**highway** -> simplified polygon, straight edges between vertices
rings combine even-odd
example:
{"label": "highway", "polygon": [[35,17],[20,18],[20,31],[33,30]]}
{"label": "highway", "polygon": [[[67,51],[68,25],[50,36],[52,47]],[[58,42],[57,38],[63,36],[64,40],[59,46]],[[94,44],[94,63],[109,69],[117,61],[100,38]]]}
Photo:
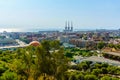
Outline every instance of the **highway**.
{"label": "highway", "polygon": [[6,46],[0,47],[0,49],[8,49],[13,48],[26,47],[30,45],[25,43],[24,42],[19,40],[20,39],[16,39],[16,42],[20,45],[12,46]]}

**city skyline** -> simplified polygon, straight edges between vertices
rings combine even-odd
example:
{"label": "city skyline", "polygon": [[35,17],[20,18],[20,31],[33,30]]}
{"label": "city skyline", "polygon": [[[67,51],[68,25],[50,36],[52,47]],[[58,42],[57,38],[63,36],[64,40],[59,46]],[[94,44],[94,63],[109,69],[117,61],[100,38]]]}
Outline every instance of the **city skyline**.
{"label": "city skyline", "polygon": [[120,22],[119,24],[120,18],[120,13],[119,8],[120,10],[120,4],[119,6],[120,1],[118,0],[96,0],[56,0],[16,0],[1,0],[0,3],[0,11],[1,9],[0,18],[0,29],[14,29],[12,30],[27,29],[64,29],[65,21],[72,21],[75,29],[119,29],[120,27]]}

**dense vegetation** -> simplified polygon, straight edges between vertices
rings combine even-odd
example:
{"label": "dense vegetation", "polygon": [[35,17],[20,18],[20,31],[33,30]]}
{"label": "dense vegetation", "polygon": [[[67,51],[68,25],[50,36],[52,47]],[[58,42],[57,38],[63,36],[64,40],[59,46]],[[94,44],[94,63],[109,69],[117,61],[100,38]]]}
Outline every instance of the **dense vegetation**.
{"label": "dense vegetation", "polygon": [[103,53],[103,57],[108,58],[112,60],[120,61],[120,56],[117,56],[109,54]]}
{"label": "dense vegetation", "polygon": [[[120,72],[120,68],[115,66],[111,66],[107,64],[95,63],[87,61],[88,62],[81,62],[80,64],[76,65],[71,65],[69,59],[70,61],[74,54],[75,55],[87,56],[96,55],[96,53],[91,52],[88,50],[81,50],[76,48],[74,49],[65,49],[61,46],[59,46],[59,41],[43,41],[40,46],[35,47],[33,46],[29,46],[25,48],[20,48],[14,51],[0,51],[0,80],[119,80]],[[71,55],[72,53],[72,57]]]}
{"label": "dense vegetation", "polygon": [[120,44],[114,44],[110,43],[109,45],[108,43],[108,47],[118,49],[120,49]]}
{"label": "dense vegetation", "polygon": [[72,59],[74,55],[75,56],[80,56],[84,57],[95,56],[97,55],[97,52],[83,49],[84,50],[77,48],[65,48],[65,56],[66,56]]}
{"label": "dense vegetation", "polygon": [[43,41],[40,46],[35,47],[31,46],[25,48],[21,48],[15,51],[1,51],[0,58],[0,80],[26,80],[30,79],[34,80],[41,79],[43,78],[44,80],[49,79],[54,79],[61,80],[64,76],[64,72],[67,71],[68,60],[64,55],[64,50],[63,48],[59,46],[59,42],[57,41],[53,41],[51,42],[47,41]]}
{"label": "dense vegetation", "polygon": [[88,61],[83,61],[85,62],[81,62],[81,63],[77,65],[73,65],[69,67],[70,71],[68,73],[67,71],[66,80],[119,80],[120,78],[119,79],[120,73],[120,68],[118,67],[109,65],[105,63],[95,63]]}

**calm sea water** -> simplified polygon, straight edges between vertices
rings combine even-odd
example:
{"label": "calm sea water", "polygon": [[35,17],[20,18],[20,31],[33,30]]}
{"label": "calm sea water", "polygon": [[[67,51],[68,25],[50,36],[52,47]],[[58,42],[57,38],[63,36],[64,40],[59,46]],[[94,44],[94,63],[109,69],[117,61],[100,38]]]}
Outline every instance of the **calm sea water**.
{"label": "calm sea water", "polygon": [[[9,32],[32,32],[45,31],[63,31],[65,29],[63,28],[57,29],[49,28],[45,29],[33,28],[28,29],[30,28],[26,29],[22,29],[14,28],[0,28],[0,32],[6,31]],[[74,31],[88,31],[92,29],[90,29],[74,29]]]}
{"label": "calm sea water", "polygon": [[[23,29],[11,28],[0,28],[0,32],[6,31],[9,32],[32,32],[45,31],[57,31],[57,29],[33,29],[35,28],[29,29]],[[63,29],[58,29],[60,31]]]}

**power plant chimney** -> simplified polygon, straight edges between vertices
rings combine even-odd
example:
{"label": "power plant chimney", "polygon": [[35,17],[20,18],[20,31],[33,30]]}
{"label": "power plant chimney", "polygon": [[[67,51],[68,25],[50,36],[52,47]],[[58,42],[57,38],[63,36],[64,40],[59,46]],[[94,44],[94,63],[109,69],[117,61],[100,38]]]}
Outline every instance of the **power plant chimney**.
{"label": "power plant chimney", "polygon": [[70,24],[68,20],[68,31],[70,31]]}
{"label": "power plant chimney", "polygon": [[73,24],[71,20],[71,31],[73,31]]}
{"label": "power plant chimney", "polygon": [[67,29],[67,20],[65,23],[65,32]]}

